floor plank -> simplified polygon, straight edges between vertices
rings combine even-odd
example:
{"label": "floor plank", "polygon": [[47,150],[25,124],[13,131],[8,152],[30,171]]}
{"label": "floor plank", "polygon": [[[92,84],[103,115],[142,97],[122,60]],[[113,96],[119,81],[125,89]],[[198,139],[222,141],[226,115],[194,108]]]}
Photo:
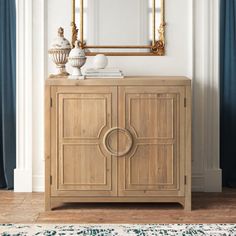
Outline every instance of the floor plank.
{"label": "floor plank", "polygon": [[228,189],[224,189],[223,193],[193,193],[193,210],[190,212],[185,212],[179,204],[158,204],[148,203],[136,204],[125,203],[123,204],[119,203],[81,204],[82,203],[74,204],[66,204],[57,206],[52,212],[44,212],[44,193],[15,193],[11,191],[0,191],[0,223],[109,223],[113,224],[120,223],[236,223],[236,190]]}

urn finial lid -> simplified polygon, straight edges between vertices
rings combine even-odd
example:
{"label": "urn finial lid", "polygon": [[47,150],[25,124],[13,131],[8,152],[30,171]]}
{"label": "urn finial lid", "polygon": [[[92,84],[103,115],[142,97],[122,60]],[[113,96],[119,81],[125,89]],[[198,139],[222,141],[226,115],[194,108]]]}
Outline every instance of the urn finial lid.
{"label": "urn finial lid", "polygon": [[75,48],[79,48],[79,41],[77,39],[75,42]]}
{"label": "urn finial lid", "polygon": [[76,46],[71,50],[69,57],[72,58],[82,58],[86,57],[84,49],[83,50],[80,46],[80,41],[76,40],[74,45]]}
{"label": "urn finial lid", "polygon": [[64,36],[64,29],[61,27],[59,27],[57,32],[58,34],[56,38],[54,40],[51,46],[51,49],[71,49],[71,47],[70,43]]}
{"label": "urn finial lid", "polygon": [[61,26],[58,30],[58,36],[60,37],[64,37],[64,30]]}

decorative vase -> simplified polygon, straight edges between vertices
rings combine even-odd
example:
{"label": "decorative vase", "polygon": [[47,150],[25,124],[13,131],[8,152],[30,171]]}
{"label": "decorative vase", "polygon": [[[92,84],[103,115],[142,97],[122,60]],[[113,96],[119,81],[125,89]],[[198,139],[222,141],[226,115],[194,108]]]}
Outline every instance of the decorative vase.
{"label": "decorative vase", "polygon": [[48,52],[51,57],[53,62],[55,63],[57,67],[57,71],[56,74],[51,75],[50,77],[57,77],[66,76],[70,75],[66,72],[66,70],[65,66],[68,61],[68,57],[71,50],[71,46],[69,41],[64,37],[64,29],[60,27],[58,30],[58,36],[53,42]]}
{"label": "decorative vase", "polygon": [[70,74],[69,79],[82,79],[86,78],[82,75],[81,71],[81,67],[85,64],[87,58],[86,58],[84,49],[83,49],[79,47],[79,43],[77,40],[75,43],[75,48],[72,49],[69,55],[68,62],[69,60],[69,64],[73,67],[71,75]]}
{"label": "decorative vase", "polygon": [[93,62],[93,64],[95,69],[104,69],[108,64],[108,58],[103,54],[98,54],[94,57]]}

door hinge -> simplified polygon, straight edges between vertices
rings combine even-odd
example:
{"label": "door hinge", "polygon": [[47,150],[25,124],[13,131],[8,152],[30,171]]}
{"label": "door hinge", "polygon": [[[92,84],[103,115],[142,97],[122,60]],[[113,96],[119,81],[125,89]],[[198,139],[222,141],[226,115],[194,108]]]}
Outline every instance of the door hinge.
{"label": "door hinge", "polygon": [[53,102],[51,97],[50,99],[50,107],[52,107]]}
{"label": "door hinge", "polygon": [[187,176],[184,176],[184,183],[186,186],[187,182]]}
{"label": "door hinge", "polygon": [[184,107],[187,107],[187,100],[188,99],[184,98]]}
{"label": "door hinge", "polygon": [[52,176],[50,176],[50,185],[52,185]]}

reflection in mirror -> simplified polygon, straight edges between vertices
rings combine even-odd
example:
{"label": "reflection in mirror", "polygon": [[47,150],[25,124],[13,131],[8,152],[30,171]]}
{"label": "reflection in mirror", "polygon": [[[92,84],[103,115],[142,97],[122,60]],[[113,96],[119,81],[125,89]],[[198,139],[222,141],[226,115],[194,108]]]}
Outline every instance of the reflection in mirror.
{"label": "reflection in mirror", "polygon": [[[161,21],[161,7],[161,3],[163,0],[91,0],[75,0],[75,13],[74,20],[79,29],[79,39],[88,46],[90,52],[131,52],[143,52],[147,53],[150,52],[150,47],[155,45],[155,44],[159,38],[159,34],[158,30],[160,25],[165,23]],[[153,16],[154,12],[153,7],[155,4],[155,20]],[[81,19],[81,12],[83,16]],[[81,11],[82,7],[84,11]],[[122,45],[124,48],[120,48]]]}

